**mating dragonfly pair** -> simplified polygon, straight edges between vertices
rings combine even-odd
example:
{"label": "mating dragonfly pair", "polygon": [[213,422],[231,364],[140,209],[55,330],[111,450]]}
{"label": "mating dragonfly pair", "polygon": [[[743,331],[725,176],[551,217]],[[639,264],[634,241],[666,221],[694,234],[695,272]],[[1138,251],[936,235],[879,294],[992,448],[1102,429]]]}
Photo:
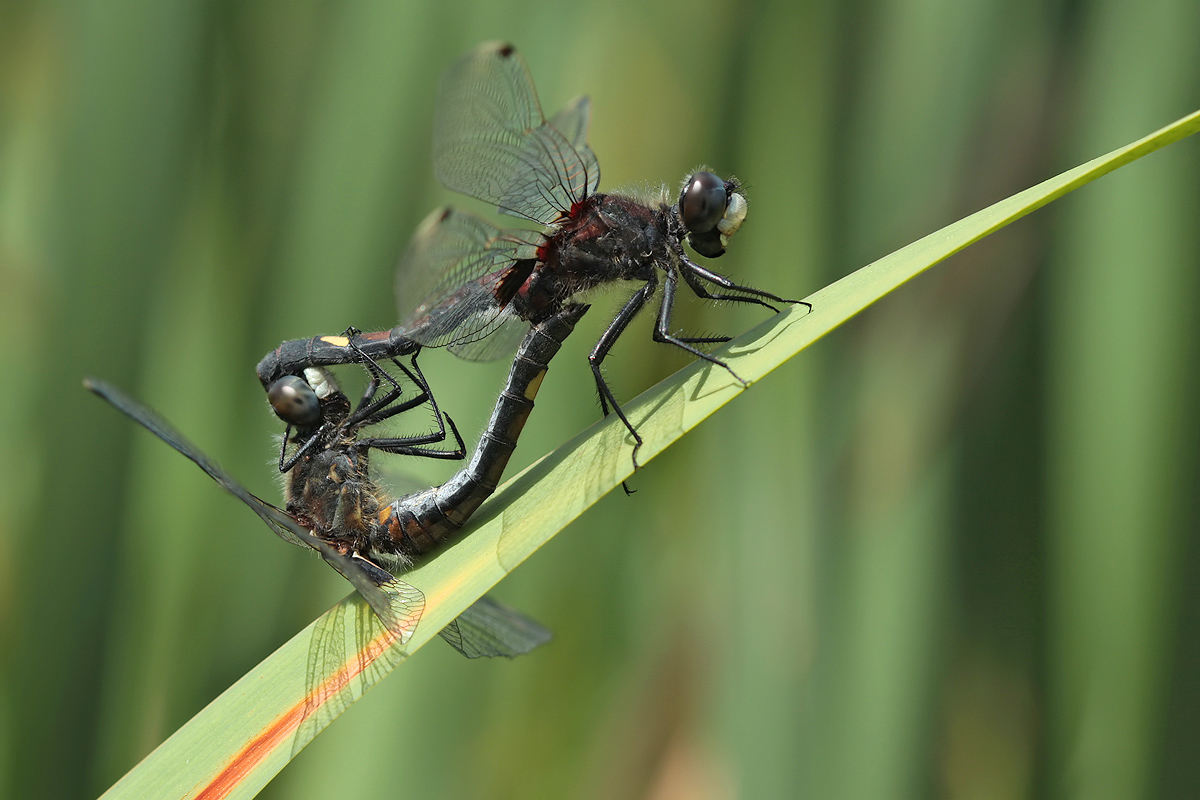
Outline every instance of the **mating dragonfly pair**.
{"label": "mating dragonfly pair", "polygon": [[[719,257],[745,218],[747,206],[738,182],[701,170],[687,178],[674,205],[665,194],[651,201],[597,192],[600,166],[586,140],[590,107],[583,97],[546,121],[525,62],[510,44],[483,44],[450,67],[442,80],[436,109],[434,161],[437,176],[449,188],[493,204],[499,212],[541,224],[544,230],[501,229],[478,217],[449,208],[437,210],[421,224],[396,271],[401,323],[392,330],[288,341],[261,360],[257,372],[276,414],[288,425],[278,463],[286,478],[286,510],[254,497],[157,416],[106,384],[89,380],[88,387],[158,435],[250,507],[283,539],[315,550],[358,589],[388,629],[402,642],[410,637],[423,608],[421,592],[394,577],[457,531],[498,485],[550,361],[588,307],[574,301],[587,290],[621,281],[641,283],[604,331],[588,356],[604,416],[615,412],[632,436],[634,466],[642,440],[603,378],[601,364],[632,319],[663,286],[653,336],[738,375],[699,346],[728,341],[728,337],[690,337],[674,334],[671,319],[680,280],[700,298],[750,303],[768,307],[796,302],[737,283],[692,261],[683,244],[705,257]],[[469,464],[446,484],[388,503],[369,473],[369,452],[461,459],[467,450],[450,417],[442,413],[415,360],[422,347],[444,347],[467,359],[490,359],[505,355],[521,340],[507,383]],[[465,655],[518,655],[550,637],[538,624],[485,598],[441,634]],[[427,402],[434,411],[438,429],[418,437],[370,437],[363,430]],[[366,392],[354,408],[326,367],[358,363],[369,373]],[[403,399],[399,380],[381,364],[390,362],[420,389],[415,397]],[[455,448],[433,449],[453,437]]]}

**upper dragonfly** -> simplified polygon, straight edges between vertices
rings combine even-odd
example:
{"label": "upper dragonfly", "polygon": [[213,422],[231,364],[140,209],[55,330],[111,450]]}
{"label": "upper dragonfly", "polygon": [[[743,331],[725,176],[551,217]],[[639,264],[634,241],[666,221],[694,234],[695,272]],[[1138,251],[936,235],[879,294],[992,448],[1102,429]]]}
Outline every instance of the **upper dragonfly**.
{"label": "upper dragonfly", "polygon": [[[357,344],[383,352],[408,353],[421,346],[446,346],[461,357],[481,360],[500,356],[511,350],[530,323],[537,324],[586,290],[624,280],[642,283],[603,332],[589,357],[603,413],[615,412],[635,439],[634,464],[642,439],[617,402],[601,371],[602,362],[631,320],[663,284],[653,339],[677,346],[736,375],[724,362],[696,346],[729,341],[727,336],[679,336],[672,331],[672,315],[680,278],[700,298],[751,303],[778,310],[772,303],[798,303],[733,281],[694,262],[683,248],[685,240],[700,256],[719,257],[747,214],[747,202],[736,179],[725,180],[703,169],[688,177],[674,206],[664,194],[650,201],[597,192],[600,174],[597,158],[586,142],[590,108],[586,97],[577,100],[546,121],[527,66],[511,43],[486,43],[451,65],[441,81],[435,117],[433,162],[437,176],[446,187],[495,205],[499,212],[541,224],[544,230],[501,229],[474,215],[450,208],[438,209],[423,222],[397,266],[396,289],[402,323],[390,331],[360,335]],[[283,344],[258,365],[264,384],[302,365],[342,363],[352,357],[347,348],[325,337]]]}

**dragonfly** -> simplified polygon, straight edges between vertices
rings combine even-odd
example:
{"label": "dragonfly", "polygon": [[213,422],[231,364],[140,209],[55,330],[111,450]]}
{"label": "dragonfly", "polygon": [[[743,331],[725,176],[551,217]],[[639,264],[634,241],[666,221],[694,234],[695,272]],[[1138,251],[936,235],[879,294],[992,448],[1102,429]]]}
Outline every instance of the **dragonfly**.
{"label": "dragonfly", "polygon": [[[700,299],[756,304],[777,312],[782,304],[812,305],[739,284],[693,260],[683,245],[706,258],[720,257],[746,217],[748,205],[740,183],[701,168],[686,179],[673,205],[665,191],[651,199],[599,193],[600,168],[587,140],[591,103],[581,97],[547,120],[543,115],[528,66],[511,43],[485,43],[454,63],[442,77],[435,112],[433,161],[437,177],[446,187],[494,205],[499,213],[535,222],[542,229],[499,228],[481,217],[448,207],[438,209],[422,222],[396,268],[396,287],[401,323],[391,330],[359,335],[356,345],[380,353],[409,353],[422,346],[444,346],[463,358],[483,361],[509,352],[530,324],[537,324],[589,289],[627,281],[640,284],[607,326],[588,356],[603,416],[615,413],[633,438],[633,464],[644,441],[619,404],[603,375],[602,364],[635,315],[648,305],[663,284],[652,336],[728,371],[738,382],[745,383],[726,363],[701,347],[726,342],[728,336],[686,336],[673,333],[672,317],[681,281]],[[304,366],[344,363],[355,356],[352,349],[334,336],[285,343],[259,363],[259,380],[268,381]]]}
{"label": "dragonfly", "polygon": [[[495,489],[515,448],[549,363],[589,306],[573,303],[529,331],[514,360],[508,380],[470,462],[444,485],[389,501],[369,472],[371,449],[387,450],[391,440],[360,437],[361,428],[378,422],[377,379],[382,368],[375,364],[362,400],[354,410],[332,376],[325,368],[308,368],[304,379],[286,375],[284,385],[267,392],[275,411],[300,431],[309,451],[294,463],[285,481],[286,508],[282,509],[255,496],[162,418],[105,381],[89,378],[84,385],[189,459],[218,484],[251,508],[276,535],[288,542],[313,549],[358,590],[396,642],[408,643],[424,611],[424,593],[393,575],[411,566],[416,558],[438,548],[465,524],[471,515]],[[475,603],[439,634],[467,658],[522,655],[549,640],[551,633],[538,623],[486,596]]]}

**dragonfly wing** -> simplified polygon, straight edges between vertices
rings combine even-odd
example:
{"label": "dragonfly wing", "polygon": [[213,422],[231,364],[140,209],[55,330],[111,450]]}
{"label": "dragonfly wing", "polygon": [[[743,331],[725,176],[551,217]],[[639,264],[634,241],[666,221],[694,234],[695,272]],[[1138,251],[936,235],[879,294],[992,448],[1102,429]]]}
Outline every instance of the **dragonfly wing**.
{"label": "dragonfly wing", "polygon": [[588,178],[585,188],[585,195],[589,196],[595,193],[598,187],[600,171],[597,159],[587,142],[587,137],[590,120],[590,99],[585,96],[580,96],[558,112],[549,120],[549,124],[561,133],[574,148],[584,166],[584,170]]}
{"label": "dragonfly wing", "polygon": [[318,551],[324,559],[356,588],[388,628],[403,642],[410,638],[424,607],[424,599],[419,590],[398,581],[390,574],[364,559],[348,557],[314,535],[291,515],[254,495],[201,451],[158,414],[129,397],[108,383],[88,377],[84,382],[85,387],[140,424],[199,467],[213,480],[252,509],[278,536],[286,541]]}
{"label": "dragonfly wing", "polygon": [[[545,121],[527,65],[512,44],[491,42],[482,45],[453,64],[442,77],[435,115],[434,136],[434,164],[437,177],[449,188],[496,205],[501,212],[548,224],[566,214],[599,180],[595,157],[583,157],[574,145],[580,135],[577,129],[568,134]],[[577,114],[571,122],[580,122]]]}
{"label": "dragonfly wing", "polygon": [[398,579],[372,562],[360,556],[347,557],[322,542],[321,554],[328,563],[352,584],[391,633],[402,643],[408,643],[424,611],[425,597],[419,589]]}
{"label": "dragonfly wing", "polygon": [[526,230],[503,230],[474,215],[451,208],[435,210],[421,223],[396,269],[396,291],[404,335],[426,346],[443,346],[483,338],[502,325],[508,302],[534,267],[542,234]]}
{"label": "dragonfly wing", "polygon": [[460,340],[449,346],[450,352],[463,359],[473,361],[489,361],[509,356],[520,344],[530,329],[530,324],[511,314],[503,314],[485,330],[483,335],[475,338]]}
{"label": "dragonfly wing", "polygon": [[466,658],[493,657],[511,658],[528,653],[552,638],[552,633],[535,621],[486,595],[475,602],[438,634]]}
{"label": "dragonfly wing", "polygon": [[245,503],[279,536],[290,543],[315,549],[313,543],[315,538],[284,511],[254,495],[188,440],[169,423],[155,412],[131,398],[109,383],[93,378],[85,378],[84,383],[86,388],[147,429],[178,452],[193,462],[224,489]]}

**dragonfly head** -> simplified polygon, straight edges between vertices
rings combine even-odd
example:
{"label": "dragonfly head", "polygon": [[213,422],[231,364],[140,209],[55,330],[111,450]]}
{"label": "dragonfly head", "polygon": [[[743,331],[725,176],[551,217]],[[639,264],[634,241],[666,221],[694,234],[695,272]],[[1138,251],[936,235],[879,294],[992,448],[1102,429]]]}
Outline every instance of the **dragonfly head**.
{"label": "dragonfly head", "polygon": [[314,429],[326,421],[335,422],[346,415],[349,409],[348,401],[330,372],[322,368],[309,367],[304,370],[304,377],[289,374],[273,382],[267,390],[268,401],[277,416],[283,421],[301,430]]}
{"label": "dragonfly head", "polygon": [[739,228],[747,215],[747,203],[736,177],[726,181],[710,171],[701,170],[694,173],[686,179],[681,190],[677,211],[687,233],[687,241],[698,254],[708,257],[717,257],[723,254],[729,239]]}

